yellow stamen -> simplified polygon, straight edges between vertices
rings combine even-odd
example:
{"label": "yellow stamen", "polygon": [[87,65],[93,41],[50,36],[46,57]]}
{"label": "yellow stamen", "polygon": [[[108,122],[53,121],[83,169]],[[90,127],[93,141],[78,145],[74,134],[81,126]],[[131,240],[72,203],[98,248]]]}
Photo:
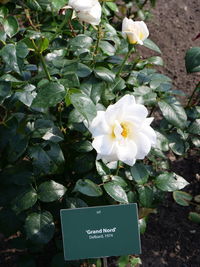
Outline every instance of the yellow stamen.
{"label": "yellow stamen", "polygon": [[127,138],[130,132],[129,127],[127,123],[122,123],[120,124],[123,130],[121,134],[124,138]]}

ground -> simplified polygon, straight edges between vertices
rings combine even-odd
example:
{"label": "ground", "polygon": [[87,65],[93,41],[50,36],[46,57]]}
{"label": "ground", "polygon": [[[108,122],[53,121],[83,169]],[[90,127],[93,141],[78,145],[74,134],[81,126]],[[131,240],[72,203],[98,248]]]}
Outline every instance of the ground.
{"label": "ground", "polygon": [[[157,6],[153,11],[153,19],[147,23],[150,31],[150,38],[160,47],[165,64],[161,72],[172,78],[173,82],[174,88],[183,91],[187,94],[191,93],[200,77],[197,74],[193,75],[187,75],[185,68],[184,61],[185,54],[188,48],[200,45],[200,39],[193,40],[196,35],[200,32],[199,24],[200,12],[200,5],[199,0],[172,0],[168,1],[164,0],[158,0]],[[167,266],[174,267],[200,267],[200,248],[199,244],[200,236],[200,226],[188,220],[188,212],[194,207],[182,207],[174,203],[171,194],[168,194],[165,201],[158,209],[157,213],[150,216],[146,233],[141,237],[142,241],[142,267],[163,267]],[[200,182],[198,179],[200,171],[200,163],[198,157],[192,154],[189,158],[185,159],[176,158],[171,164],[172,170],[181,175],[191,184],[185,189],[193,194],[200,194]],[[0,266],[14,267],[16,259],[16,251],[13,249],[8,249],[8,240],[6,243],[2,235],[0,235]],[[149,51],[144,48],[144,55],[149,56]],[[111,258],[110,261],[115,262]]]}

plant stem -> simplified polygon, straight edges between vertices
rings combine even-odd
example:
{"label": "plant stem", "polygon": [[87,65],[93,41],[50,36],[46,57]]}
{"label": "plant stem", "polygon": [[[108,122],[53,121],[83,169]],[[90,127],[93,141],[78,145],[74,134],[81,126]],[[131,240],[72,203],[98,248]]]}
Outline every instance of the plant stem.
{"label": "plant stem", "polygon": [[98,51],[99,45],[101,34],[101,27],[99,24],[98,28],[97,39],[96,47],[95,48],[94,55],[95,57]]}
{"label": "plant stem", "polygon": [[50,40],[51,43],[61,31],[64,26],[66,23],[68,19],[69,18],[65,16],[64,20],[62,22],[59,26],[57,30],[54,34]]}
{"label": "plant stem", "polygon": [[120,76],[121,73],[125,64],[128,59],[130,55],[134,50],[134,46],[130,45],[129,46],[129,50],[126,55],[121,65],[119,70],[116,75],[119,76]]}
{"label": "plant stem", "polygon": [[190,107],[192,101],[195,94],[198,89],[200,89],[200,81],[196,86],[191,95],[189,99],[186,107]]}
{"label": "plant stem", "polygon": [[44,70],[47,78],[50,82],[51,81],[51,77],[46,65],[43,55],[40,53],[39,52],[39,56]]}
{"label": "plant stem", "polygon": [[116,173],[116,177],[118,174],[120,165],[120,161],[117,161],[117,166]]}

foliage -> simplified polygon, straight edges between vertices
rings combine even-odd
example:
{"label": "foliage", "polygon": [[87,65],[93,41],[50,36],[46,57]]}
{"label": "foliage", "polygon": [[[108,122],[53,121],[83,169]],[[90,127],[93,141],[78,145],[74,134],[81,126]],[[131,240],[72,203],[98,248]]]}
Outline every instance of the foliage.
{"label": "foliage", "polygon": [[[188,115],[188,134],[187,138],[190,148],[194,149],[199,149],[200,145],[200,109],[198,105],[199,104],[200,88],[200,81],[195,87],[189,99],[186,107],[186,111]],[[189,212],[189,219],[194,222],[200,223],[200,195],[193,196],[186,192],[176,191],[172,193],[174,199],[180,206],[189,206],[191,203],[195,207],[195,211]],[[185,60],[185,65],[188,73],[200,72],[200,47],[191,47],[186,53]]]}
{"label": "foliage", "polygon": [[[58,252],[62,251],[59,213],[60,208],[73,208],[100,205],[110,205],[118,203],[137,202],[139,208],[141,232],[145,231],[147,215],[154,211],[166,192],[177,192],[188,184],[183,178],[169,170],[169,160],[168,155],[185,156],[191,145],[199,146],[199,108],[191,103],[184,109],[177,97],[183,93],[172,89],[171,79],[155,70],[155,66],[163,64],[158,46],[148,38],[144,43],[145,47],[154,51],[156,56],[144,59],[135,52],[130,55],[129,45],[115,25],[109,23],[108,17],[117,11],[115,2],[102,2],[103,11],[101,23],[98,27],[82,23],[76,18],[72,18],[72,10],[68,8],[63,16],[60,11],[67,1],[27,0],[9,2],[5,5],[0,4],[0,112],[0,151],[1,155],[0,166],[0,231],[9,236],[18,232],[24,248],[28,248],[28,255],[43,251],[45,245],[53,239]],[[157,144],[145,160],[140,160],[132,167],[116,162],[108,163],[96,160],[96,153],[93,149],[91,135],[88,129],[88,125],[99,110],[103,110],[126,94],[130,94],[149,109],[150,116],[156,117],[153,127],[157,134]],[[22,264],[30,264],[34,267],[34,257],[22,258]],[[57,266],[57,260],[62,261],[61,254],[56,254],[52,261],[52,266]],[[134,1],[138,5],[143,1]],[[189,199],[184,197],[183,203]],[[133,50],[140,48],[136,45]],[[156,1],[150,1],[154,5]],[[188,68],[194,68],[194,64]]]}

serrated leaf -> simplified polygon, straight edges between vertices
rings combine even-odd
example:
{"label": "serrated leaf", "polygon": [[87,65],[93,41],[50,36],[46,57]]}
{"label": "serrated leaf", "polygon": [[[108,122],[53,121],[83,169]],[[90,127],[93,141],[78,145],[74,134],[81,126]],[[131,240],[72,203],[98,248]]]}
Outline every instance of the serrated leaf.
{"label": "serrated leaf", "polygon": [[85,195],[93,197],[98,197],[102,195],[103,193],[103,192],[100,186],[99,186],[90,180],[88,179],[81,179],[77,181],[75,187],[73,191],[75,192],[79,192]]}
{"label": "serrated leaf", "polygon": [[43,201],[44,202],[52,202],[60,199],[65,193],[67,189],[66,188],[66,187],[61,184],[54,182],[56,181],[50,180],[49,181],[42,183],[38,188],[38,196],[39,200]]}
{"label": "serrated leaf", "polygon": [[104,67],[97,67],[94,71],[96,77],[100,79],[110,83],[114,82],[115,76],[115,74],[111,71],[108,69]]}
{"label": "serrated leaf", "polygon": [[43,148],[38,145],[34,146],[35,147],[30,147],[29,154],[29,155],[33,160],[33,165],[35,174],[54,174],[59,173],[62,168],[65,161],[64,156],[60,147],[58,144],[53,144],[53,143],[49,146],[48,144]]}
{"label": "serrated leaf", "polygon": [[27,186],[29,187],[22,187],[21,191],[17,194],[17,195],[12,201],[12,208],[16,213],[20,213],[21,211],[26,210],[32,207],[37,201],[37,194],[34,188]]}
{"label": "serrated leaf", "polygon": [[4,21],[3,23],[4,29],[8,36],[11,37],[15,35],[18,31],[19,30],[19,26],[17,21],[15,17],[13,16],[8,16]]}
{"label": "serrated leaf", "polygon": [[11,91],[11,83],[9,82],[4,81],[0,81],[0,104],[2,104],[4,100],[8,97]]}
{"label": "serrated leaf", "polygon": [[178,155],[182,155],[186,152],[185,150],[185,146],[186,142],[181,139],[181,136],[176,133],[174,133],[170,135],[168,139],[169,139],[169,146],[174,153]]}
{"label": "serrated leaf", "polygon": [[181,105],[179,101],[178,101],[174,98],[171,97],[171,98],[166,99],[158,102],[158,104],[165,119],[167,120],[173,125],[178,128],[182,129],[186,127],[187,117],[187,116],[184,109]]}
{"label": "serrated leaf", "polygon": [[153,197],[154,197],[153,190],[151,187],[145,186],[143,186],[138,189],[139,197],[140,202],[143,207],[151,208],[152,207]]}
{"label": "serrated leaf", "polygon": [[54,106],[63,100],[66,94],[64,86],[60,84],[57,82],[48,82],[50,83],[46,83],[38,88],[38,93],[36,97],[33,101],[32,103],[32,107],[43,108],[48,108]]}
{"label": "serrated leaf", "polygon": [[91,99],[86,95],[82,93],[72,93],[70,96],[71,103],[73,104],[73,105],[78,111],[81,114],[86,118],[88,122],[92,121],[92,120],[96,115],[96,107]]}
{"label": "serrated leaf", "polygon": [[20,71],[17,59],[16,46],[13,44],[8,44],[2,48],[0,52],[1,57],[2,56],[4,63],[5,61],[6,67],[6,71],[8,72],[13,71],[18,73],[19,75],[20,73]]}
{"label": "serrated leaf", "polygon": [[25,221],[25,228],[28,240],[29,239],[35,243],[45,244],[49,242],[53,236],[54,234],[55,227],[54,225],[53,218],[50,212],[45,211],[43,212],[36,213],[36,212],[29,214]]}
{"label": "serrated leaf", "polygon": [[197,119],[189,126],[188,131],[190,133],[200,135],[200,119]]}
{"label": "serrated leaf", "polygon": [[104,184],[104,188],[107,193],[115,200],[118,202],[123,203],[128,203],[128,199],[126,193],[123,188],[120,185],[119,186],[117,182],[113,181],[112,182],[108,182]]}
{"label": "serrated leaf", "polygon": [[150,39],[146,39],[146,41],[145,39],[143,45],[148,48],[156,52],[161,53],[161,51],[159,47],[151,40]]}
{"label": "serrated leaf", "polygon": [[141,184],[141,185],[147,182],[148,180],[149,174],[146,168],[143,164],[137,163],[135,164],[130,168],[133,179],[139,184]]}
{"label": "serrated leaf", "polygon": [[185,58],[185,61],[186,69],[188,73],[199,72],[200,70],[200,47],[193,47],[188,50],[187,50]]}
{"label": "serrated leaf", "polygon": [[180,176],[173,173],[163,173],[156,177],[155,182],[156,186],[161,190],[164,191],[171,192],[182,189],[189,184],[184,178]]}
{"label": "serrated leaf", "polygon": [[174,191],[173,193],[173,197],[176,202],[177,203],[182,206],[189,206],[190,204],[191,199],[192,201],[192,196],[189,194],[185,192],[179,191]]}

